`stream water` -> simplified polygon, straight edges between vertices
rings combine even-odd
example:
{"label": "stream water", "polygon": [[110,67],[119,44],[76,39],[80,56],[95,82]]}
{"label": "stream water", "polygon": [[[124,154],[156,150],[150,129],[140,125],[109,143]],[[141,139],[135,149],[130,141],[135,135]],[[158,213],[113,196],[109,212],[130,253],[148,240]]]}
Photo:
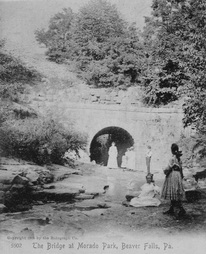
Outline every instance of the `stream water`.
{"label": "stream water", "polygon": [[[92,170],[82,175],[73,175],[59,182],[59,187],[65,189],[65,191],[72,186],[73,187],[83,188],[85,190],[85,194],[90,193],[96,194],[93,199],[79,200],[75,202],[67,201],[69,202],[56,202],[52,201],[41,205],[34,205],[32,209],[24,212],[1,214],[0,219],[1,223],[0,234],[21,235],[71,235],[76,236],[84,234],[83,233],[91,228],[95,229],[95,223],[99,224],[99,220],[104,219],[104,224],[103,229],[99,227],[102,231],[106,224],[109,228],[109,224],[113,225],[116,212],[120,213],[117,217],[121,219],[121,212],[125,212],[123,205],[122,204],[132,185],[136,191],[141,190],[140,188],[145,182],[145,172],[141,171],[126,171],[122,169],[108,169],[108,168],[96,165]],[[161,174],[154,174],[154,179],[157,179],[157,183],[162,184],[163,179]]]}

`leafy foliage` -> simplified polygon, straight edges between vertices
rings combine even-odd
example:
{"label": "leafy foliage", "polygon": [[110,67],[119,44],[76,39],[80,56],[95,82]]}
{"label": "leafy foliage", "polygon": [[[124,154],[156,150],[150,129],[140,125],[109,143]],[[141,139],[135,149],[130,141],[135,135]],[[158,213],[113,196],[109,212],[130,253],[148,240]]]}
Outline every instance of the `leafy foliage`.
{"label": "leafy foliage", "polygon": [[181,158],[183,163],[184,167],[191,168],[193,168],[195,160],[194,147],[196,146],[197,142],[195,137],[193,138],[189,137],[185,137],[183,134],[178,143],[178,144],[182,151],[183,155]]}
{"label": "leafy foliage", "polygon": [[152,6],[152,17],[146,19],[146,26],[143,34],[145,46],[147,54],[147,58],[144,65],[144,74],[143,78],[146,92],[145,100],[147,103],[159,105],[164,104],[177,99],[183,95],[188,97],[184,107],[185,116],[184,121],[185,126],[196,123],[198,127],[205,125],[205,101],[206,65],[206,47],[205,43],[206,29],[206,11],[205,13],[206,5],[205,1],[201,0],[154,0]]}
{"label": "leafy foliage", "polygon": [[34,69],[26,67],[20,60],[13,57],[0,51],[0,81],[5,82],[19,82],[23,83],[34,80],[38,77],[38,74]]}
{"label": "leafy foliage", "polygon": [[[65,9],[63,13],[59,13],[50,20],[48,31],[41,30],[36,32],[36,36],[38,41],[45,44],[48,49],[47,54],[51,60],[58,62],[72,61],[76,63],[76,67],[80,72],[82,78],[86,80],[88,84],[100,87],[114,87],[125,88],[137,82],[138,82],[141,68],[142,50],[142,45],[139,39],[138,32],[134,25],[130,25],[122,19],[115,6],[104,0],[95,0],[90,2],[80,9],[77,14],[73,14],[70,9]],[[57,17],[61,17],[61,21],[54,27]]]}
{"label": "leafy foliage", "polygon": [[185,126],[187,126],[191,125],[195,126],[198,132],[205,133],[206,135],[206,89],[202,88],[195,88],[192,94],[191,92],[190,95],[186,102],[183,106],[184,114],[183,122]]}
{"label": "leafy foliage", "polygon": [[174,101],[184,96],[186,100],[184,107],[185,116],[183,120],[185,127],[194,123],[199,131],[203,131],[205,127],[205,104],[206,90],[205,86],[206,80],[206,46],[205,42],[206,34],[206,2],[203,0],[153,0],[151,17],[145,18],[145,28],[141,36],[134,26],[129,24],[122,19],[115,6],[104,0],[92,0],[82,8],[75,14],[69,9],[64,9],[62,13],[55,15],[50,21],[49,27],[47,31],[41,30],[36,32],[37,39],[40,43],[44,43],[48,49],[47,54],[51,59],[58,62],[74,61],[82,77],[86,80],[88,84],[98,87],[116,87],[125,89],[129,86],[141,83],[145,92],[144,101],[148,104],[157,106]]}
{"label": "leafy foliage", "polygon": [[197,133],[195,135],[191,137],[187,137],[183,136],[181,137],[178,143],[181,148],[183,155],[182,157],[183,165],[188,168],[194,169],[195,168],[193,167],[198,165],[198,168],[204,170],[206,165],[206,136],[205,134],[201,134]]}
{"label": "leafy foliage", "polygon": [[56,122],[52,119],[36,118],[26,118],[17,120],[5,121],[0,129],[0,132],[3,133],[6,142],[3,143],[3,150],[6,156],[12,156],[26,160],[34,162],[41,165],[42,164],[56,163],[63,164],[63,156],[66,150],[69,149],[78,151],[79,148],[84,149],[86,144],[86,136],[82,134],[78,133],[73,130],[68,131],[64,129],[62,125]]}
{"label": "leafy foliage", "polygon": [[200,166],[205,167],[206,163],[206,138],[206,68],[206,46],[205,42],[206,32],[206,2],[202,0],[153,0],[152,11],[152,17],[146,19],[146,26],[143,34],[145,47],[147,53],[147,57],[144,64],[144,69],[143,80],[145,92],[145,101],[150,104],[156,105],[165,104],[184,96],[185,100],[183,107],[184,114],[183,123],[185,127],[191,125],[196,129],[196,133],[194,137],[187,138],[183,137],[180,141],[180,145],[185,152],[183,158],[184,164],[193,167],[193,161],[198,162]]}
{"label": "leafy foliage", "polygon": [[66,50],[67,42],[71,39],[70,36],[70,31],[72,23],[74,19],[74,15],[71,9],[70,8],[66,9],[65,7],[62,12],[58,13],[51,18],[49,23],[49,27],[47,31],[44,30],[46,29],[40,29],[35,31],[36,40],[41,44],[44,44],[48,49],[46,53],[50,60],[60,63],[65,59]]}
{"label": "leafy foliage", "polygon": [[117,87],[121,89],[125,89],[133,84],[133,85],[138,82],[138,79],[141,72],[141,49],[137,41],[132,41],[129,37],[123,36],[119,38],[113,38],[109,40],[101,47],[99,44],[99,48],[95,54],[97,57],[97,54],[101,55],[105,54],[105,56],[102,60],[99,55],[99,60],[93,60],[87,63],[85,67],[85,72],[84,77],[88,83],[94,86],[99,87]]}
{"label": "leafy foliage", "polygon": [[19,102],[19,95],[24,93],[27,84],[33,84],[41,79],[41,75],[33,69],[28,67],[18,59],[8,54],[4,53],[3,49],[4,45],[4,41],[0,41],[0,155],[8,156],[12,156],[37,163],[38,164],[63,163],[63,156],[66,150],[70,149],[78,151],[79,148],[84,149],[86,142],[86,136],[73,130],[74,129],[65,130],[61,124],[51,118],[46,119],[37,116],[35,111],[15,102]]}
{"label": "leafy foliage", "polygon": [[4,42],[5,44],[4,40],[0,41],[0,98],[3,99],[9,99],[16,102],[19,100],[19,94],[23,93],[25,88],[25,84],[31,83],[30,84],[40,80],[41,78],[40,74],[35,70],[32,68],[26,66],[20,59],[16,58],[11,55],[4,53]]}

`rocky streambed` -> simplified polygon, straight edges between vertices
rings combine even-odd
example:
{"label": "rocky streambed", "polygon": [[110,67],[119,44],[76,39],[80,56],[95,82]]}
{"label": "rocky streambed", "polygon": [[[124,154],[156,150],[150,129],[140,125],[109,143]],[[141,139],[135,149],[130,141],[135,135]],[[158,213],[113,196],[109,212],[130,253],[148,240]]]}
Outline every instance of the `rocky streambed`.
{"label": "rocky streambed", "polygon": [[[98,235],[103,235],[109,238],[114,237],[122,237],[129,234],[142,236],[150,234],[161,235],[186,234],[205,233],[206,227],[206,217],[205,213],[206,205],[206,200],[203,192],[200,198],[183,203],[188,215],[182,220],[178,220],[170,216],[163,216],[162,212],[168,207],[168,203],[164,202],[158,207],[127,207],[122,204],[128,191],[128,184],[135,181],[136,189],[140,188],[145,182],[145,171],[139,171],[134,172],[121,169],[110,170],[99,165],[83,164],[76,165],[75,169],[54,165],[46,168],[15,161],[2,163],[0,180],[1,192],[0,236],[12,236],[33,237],[40,236],[65,237],[79,239],[89,234]],[[154,171],[154,178],[157,185],[161,187],[164,179],[164,174]]]}
{"label": "rocky streambed", "polygon": [[[69,182],[64,180],[73,176],[81,176],[82,172],[79,168],[75,169],[56,165],[46,167],[42,167],[35,165],[30,165],[24,162],[20,162],[13,160],[4,159],[4,161],[1,165],[0,186],[0,196],[1,212],[17,212],[26,211],[32,208],[33,205],[41,205],[50,202],[74,202],[74,200],[92,199],[99,194],[97,191],[88,192],[82,184],[81,179],[79,184],[77,180],[74,183],[73,179]],[[89,167],[93,167],[90,164]],[[103,187],[101,191],[103,193]]]}

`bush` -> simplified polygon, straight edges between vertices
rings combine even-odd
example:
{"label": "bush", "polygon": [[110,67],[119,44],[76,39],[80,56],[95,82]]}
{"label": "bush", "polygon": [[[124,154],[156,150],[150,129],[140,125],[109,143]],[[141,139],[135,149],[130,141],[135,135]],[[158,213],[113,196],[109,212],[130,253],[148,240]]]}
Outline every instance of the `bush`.
{"label": "bush", "polygon": [[206,135],[204,134],[195,133],[197,134],[192,137],[188,137],[182,136],[178,143],[181,148],[182,152],[183,150],[182,162],[183,160],[183,165],[189,168],[193,168],[196,163],[198,164],[200,168],[205,169],[206,165]]}
{"label": "bush", "polygon": [[0,40],[0,98],[3,99],[8,99],[12,101],[17,102],[19,101],[19,95],[24,93],[26,83],[27,84],[33,84],[37,81],[41,81],[41,75],[34,69],[26,66],[21,60],[3,52],[3,45]]}
{"label": "bush", "polygon": [[13,156],[25,160],[34,162],[40,165],[54,163],[59,164],[63,164],[63,155],[67,149],[71,149],[77,151],[81,148],[81,149],[85,149],[86,141],[86,136],[82,134],[78,133],[73,130],[66,131],[61,124],[57,123],[53,119],[35,118],[26,118],[17,120],[5,121],[0,129],[0,131],[4,136],[7,142],[3,142],[3,150],[5,156]]}
{"label": "bush", "polygon": [[183,165],[189,168],[191,168],[193,167],[194,157],[194,148],[196,143],[196,139],[194,138],[182,136],[179,141],[178,144],[181,149],[183,153],[182,159]]}
{"label": "bush", "polygon": [[40,75],[32,68],[27,67],[24,63],[21,62],[21,60],[10,55],[0,52],[0,81],[3,82],[19,82],[24,83],[30,81],[28,82],[34,81],[40,78]]}

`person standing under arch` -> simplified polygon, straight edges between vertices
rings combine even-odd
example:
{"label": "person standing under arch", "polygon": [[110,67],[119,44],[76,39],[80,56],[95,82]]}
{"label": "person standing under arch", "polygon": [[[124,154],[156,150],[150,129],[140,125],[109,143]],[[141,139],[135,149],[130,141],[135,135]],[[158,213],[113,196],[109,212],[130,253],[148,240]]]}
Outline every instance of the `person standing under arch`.
{"label": "person standing under arch", "polygon": [[109,149],[108,154],[109,156],[107,166],[109,168],[118,168],[117,159],[118,153],[117,148],[114,141],[113,143],[112,141],[112,144],[110,148]]}
{"label": "person standing under arch", "polygon": [[131,147],[129,151],[128,158],[127,168],[130,170],[135,170],[135,154],[134,147]]}
{"label": "person standing under arch", "polygon": [[122,168],[127,168],[128,163],[128,159],[129,155],[128,157],[129,153],[129,149],[128,147],[125,153],[122,157],[121,169]]}
{"label": "person standing under arch", "polygon": [[146,160],[147,174],[148,174],[152,173],[150,172],[150,168],[152,153],[151,146],[148,145],[147,148],[146,156]]}

